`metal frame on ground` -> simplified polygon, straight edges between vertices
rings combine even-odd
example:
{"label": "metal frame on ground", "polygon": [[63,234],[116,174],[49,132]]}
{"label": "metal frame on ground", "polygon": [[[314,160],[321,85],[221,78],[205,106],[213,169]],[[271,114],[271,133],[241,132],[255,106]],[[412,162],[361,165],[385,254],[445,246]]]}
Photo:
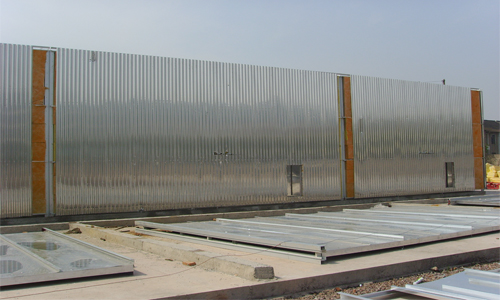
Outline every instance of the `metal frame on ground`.
{"label": "metal frame on ground", "polygon": [[234,220],[218,218],[214,221],[168,224],[140,221],[135,222],[136,226],[141,226],[146,229],[136,229],[139,233],[208,244],[219,247],[249,251],[261,251],[266,248],[266,254],[283,256],[287,258],[320,263],[326,261],[330,257],[432,242],[500,230],[500,217],[497,212],[491,209],[448,206],[435,206],[398,204],[390,207],[382,207],[365,210],[346,209],[342,212],[321,212],[313,214],[289,214],[277,217],[260,217]]}
{"label": "metal frame on ground", "polygon": [[0,243],[2,247],[2,254],[0,258],[2,269],[0,276],[0,286],[6,286],[66,279],[126,273],[134,272],[134,260],[70,237],[60,233],[44,228],[44,232],[21,233],[15,234],[0,235]]}

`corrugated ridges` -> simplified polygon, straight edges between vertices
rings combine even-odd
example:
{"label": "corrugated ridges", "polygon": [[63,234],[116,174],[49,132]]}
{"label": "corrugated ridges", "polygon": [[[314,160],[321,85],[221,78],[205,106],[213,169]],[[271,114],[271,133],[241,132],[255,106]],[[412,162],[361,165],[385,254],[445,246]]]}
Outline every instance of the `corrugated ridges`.
{"label": "corrugated ridges", "polygon": [[31,215],[31,67],[32,55],[30,46],[6,44],[0,44],[0,93],[1,97],[0,120],[0,206],[0,217],[17,217]]}
{"label": "corrugated ridges", "polygon": [[[66,49],[58,49],[57,116],[57,214],[72,214],[240,205],[333,199],[340,197],[339,164],[338,160],[336,74],[222,63]],[[304,164],[304,198],[286,197],[286,164]]]}
{"label": "corrugated ridges", "polygon": [[[352,76],[353,133],[354,139],[356,197],[372,197],[474,190],[474,165],[472,147],[472,131],[470,104],[470,89],[462,87],[444,86],[436,84],[359,76]],[[456,183],[454,188],[445,188],[445,162],[455,162]]]}

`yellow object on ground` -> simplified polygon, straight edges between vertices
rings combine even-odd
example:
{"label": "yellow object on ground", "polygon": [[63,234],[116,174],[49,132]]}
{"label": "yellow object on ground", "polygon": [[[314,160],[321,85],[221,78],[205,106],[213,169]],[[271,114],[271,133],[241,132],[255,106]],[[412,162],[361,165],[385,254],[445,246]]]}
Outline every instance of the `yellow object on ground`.
{"label": "yellow object on ground", "polygon": [[491,182],[500,183],[500,166],[496,166],[489,163],[485,163],[486,171],[487,182]]}

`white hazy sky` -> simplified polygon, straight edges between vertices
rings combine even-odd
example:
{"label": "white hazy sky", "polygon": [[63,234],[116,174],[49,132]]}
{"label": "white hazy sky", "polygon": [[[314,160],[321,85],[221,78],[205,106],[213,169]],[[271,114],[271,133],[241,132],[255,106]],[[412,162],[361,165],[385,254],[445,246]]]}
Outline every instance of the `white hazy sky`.
{"label": "white hazy sky", "polygon": [[316,0],[300,1],[288,0],[145,0],[141,1],[127,0],[0,0],[0,42],[163,56],[333,72],[437,83],[444,78],[449,85],[479,88],[483,91],[484,119],[500,120],[499,29],[500,4],[498,0]]}

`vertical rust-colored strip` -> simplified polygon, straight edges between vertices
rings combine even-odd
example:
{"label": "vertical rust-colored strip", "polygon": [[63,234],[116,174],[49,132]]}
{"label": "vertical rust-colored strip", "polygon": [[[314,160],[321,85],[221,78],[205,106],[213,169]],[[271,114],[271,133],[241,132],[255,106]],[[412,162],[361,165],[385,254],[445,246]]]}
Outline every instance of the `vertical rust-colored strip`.
{"label": "vertical rust-colored strip", "polygon": [[41,214],[46,212],[45,181],[45,158],[46,154],[45,125],[45,109],[44,105],[45,91],[45,77],[46,51],[40,50],[33,50],[32,91],[32,164],[32,210],[34,214]]}
{"label": "vertical rust-colored strip", "polygon": [[472,115],[473,137],[474,168],[475,184],[475,189],[484,189],[484,173],[483,154],[482,127],[481,104],[481,96],[480,91],[471,91],[471,101]]}
{"label": "vertical rust-colored strip", "polygon": [[346,198],[352,198],[355,196],[354,183],[354,163],[353,142],[352,119],[351,91],[350,77],[344,77],[343,82],[344,115],[345,119],[345,145],[346,173]]}

